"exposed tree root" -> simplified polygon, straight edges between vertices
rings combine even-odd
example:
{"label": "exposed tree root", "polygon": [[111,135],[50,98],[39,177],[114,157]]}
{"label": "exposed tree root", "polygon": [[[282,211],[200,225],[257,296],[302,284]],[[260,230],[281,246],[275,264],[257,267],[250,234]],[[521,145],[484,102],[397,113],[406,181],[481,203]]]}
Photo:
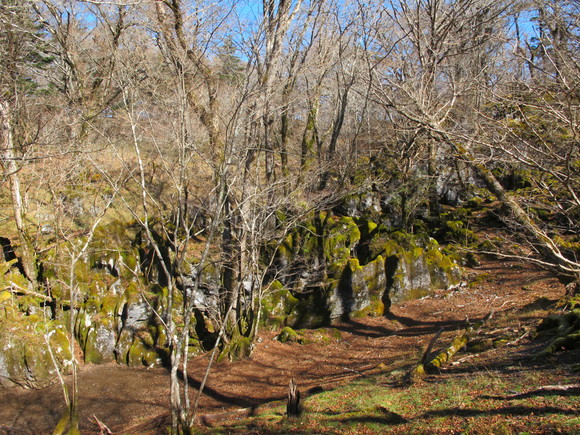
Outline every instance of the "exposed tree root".
{"label": "exposed tree root", "polygon": [[543,350],[536,354],[536,358],[540,358],[560,350],[575,348],[580,345],[580,309],[575,309],[562,315],[551,315],[542,321],[537,330],[539,335],[553,335],[555,336],[550,343]]}
{"label": "exposed tree root", "polygon": [[[451,344],[434,358],[429,360],[427,353],[427,351],[423,357],[423,362],[418,365],[409,375],[409,380],[412,382],[419,380],[429,373],[437,373],[443,365],[452,359],[455,354],[461,349],[465,347],[469,341],[473,333],[482,327],[492,316],[494,312],[491,312],[479,321],[468,326],[462,334],[454,338]],[[439,331],[429,345],[428,349],[432,348],[435,340],[437,339],[440,333]]]}

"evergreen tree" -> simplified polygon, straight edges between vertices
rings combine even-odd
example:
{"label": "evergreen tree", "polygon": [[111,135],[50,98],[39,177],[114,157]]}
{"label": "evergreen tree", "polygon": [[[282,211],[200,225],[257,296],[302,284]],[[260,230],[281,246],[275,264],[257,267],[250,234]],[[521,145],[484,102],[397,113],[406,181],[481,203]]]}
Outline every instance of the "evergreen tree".
{"label": "evergreen tree", "polygon": [[222,45],[218,48],[217,57],[219,61],[219,78],[224,81],[235,83],[239,81],[243,76],[243,66],[241,60],[236,54],[236,47],[232,37],[227,37]]}

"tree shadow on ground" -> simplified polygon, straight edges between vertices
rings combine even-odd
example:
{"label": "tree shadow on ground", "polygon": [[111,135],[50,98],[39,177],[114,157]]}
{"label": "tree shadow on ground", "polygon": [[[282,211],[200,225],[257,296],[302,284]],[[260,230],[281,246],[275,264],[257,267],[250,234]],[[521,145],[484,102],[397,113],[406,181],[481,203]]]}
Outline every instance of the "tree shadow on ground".
{"label": "tree shadow on ground", "polygon": [[580,386],[574,387],[563,390],[559,390],[555,389],[551,390],[544,390],[540,389],[531,391],[524,393],[517,394],[506,396],[500,396],[484,395],[480,396],[481,399],[502,400],[500,401],[511,400],[518,400],[536,397],[561,396],[576,396],[580,395]]}
{"label": "tree shadow on ground", "polygon": [[332,416],[336,416],[339,421],[347,424],[351,423],[372,424],[397,425],[408,423],[410,421],[399,414],[389,410],[379,405],[375,411],[383,415],[365,415],[353,416],[345,418],[340,418],[340,414],[326,414]]}
{"label": "tree shadow on ground", "polygon": [[491,416],[503,416],[526,415],[537,414],[535,415],[551,414],[578,415],[578,411],[569,409],[565,409],[551,406],[536,407],[522,406],[509,406],[496,409],[487,410],[477,409],[449,408],[429,411],[421,415],[414,418],[414,419],[419,420],[437,417],[447,417],[451,416],[466,417]]}
{"label": "tree shadow on ground", "polygon": [[[422,335],[433,334],[437,332],[441,329],[445,331],[460,329],[464,329],[466,326],[466,322],[462,320],[433,321],[425,322],[404,316],[398,315],[389,310],[384,316],[389,320],[398,322],[407,328],[396,331],[396,335],[401,336],[418,336]],[[473,319],[474,322],[480,319]]]}
{"label": "tree shadow on ground", "polygon": [[534,301],[527,304],[520,308],[519,311],[526,313],[538,310],[545,310],[554,307],[559,300],[557,299],[549,299],[545,297],[540,297]]}
{"label": "tree shadow on ground", "polygon": [[[231,405],[243,408],[249,408],[257,406],[260,403],[253,399],[243,396],[232,396],[226,395],[210,387],[206,383],[202,393],[224,404]],[[201,386],[201,382],[195,379],[192,375],[187,376],[189,387],[198,391]],[[178,375],[180,380],[183,382],[184,378],[183,372],[179,369]]]}
{"label": "tree shadow on ground", "polygon": [[355,320],[349,319],[338,324],[334,326],[337,330],[350,333],[354,335],[366,337],[375,338],[383,337],[392,335],[396,332],[394,330],[387,328],[383,326],[374,326],[368,325],[358,322]]}
{"label": "tree shadow on ground", "polygon": [[445,373],[449,375],[468,374],[480,373],[483,371],[490,371],[498,372],[504,375],[508,375],[526,372],[551,372],[557,367],[566,371],[571,371],[571,365],[580,360],[580,348],[567,350],[554,353],[548,358],[538,358],[537,353],[545,347],[545,342],[536,340],[524,344],[516,349],[504,346],[492,350],[504,353],[496,357],[495,355],[492,366],[486,358],[481,359],[477,362],[473,363],[457,365],[449,365],[445,367]]}
{"label": "tree shadow on ground", "polygon": [[362,416],[360,417],[352,417],[344,419],[340,419],[340,422],[348,424],[356,423],[365,424],[371,424],[394,425],[404,424],[408,421],[403,418],[399,421],[388,416],[387,417],[377,416]]}

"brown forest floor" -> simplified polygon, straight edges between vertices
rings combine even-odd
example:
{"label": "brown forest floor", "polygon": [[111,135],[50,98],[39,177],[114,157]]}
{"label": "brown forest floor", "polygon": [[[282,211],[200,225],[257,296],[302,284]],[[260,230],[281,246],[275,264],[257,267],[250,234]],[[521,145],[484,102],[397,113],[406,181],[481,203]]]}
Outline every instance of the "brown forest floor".
{"label": "brown forest floor", "polygon": [[[393,307],[389,318],[363,318],[334,325],[325,342],[302,345],[295,343],[282,344],[274,339],[275,333],[262,333],[251,359],[235,363],[222,362],[214,365],[200,405],[200,413],[205,415],[243,408],[253,407],[285,397],[289,378],[295,378],[303,391],[320,387],[326,389],[366,373],[373,373],[379,365],[396,368],[409,361],[418,361],[429,339],[442,327],[445,331],[437,343],[447,343],[464,327],[466,318],[476,321],[495,309],[494,317],[485,328],[492,329],[511,328],[516,336],[527,329],[531,331],[564,294],[564,287],[548,273],[525,264],[490,259],[467,273],[477,284],[455,290],[444,291],[420,300],[406,302]],[[164,433],[160,426],[167,422],[169,387],[168,371],[161,368],[130,368],[107,363],[107,365],[82,365],[80,372],[81,433],[99,433],[93,415],[117,433]],[[0,390],[0,434],[50,434],[64,411],[64,403],[59,384],[43,390]],[[536,344],[526,337],[516,345],[485,353],[486,363],[492,365],[532,349]],[[200,356],[190,362],[190,385],[198,385],[207,364],[207,356]],[[566,364],[580,355],[576,350],[558,362],[549,364]],[[574,379],[558,378],[556,369],[551,381],[569,383]]]}

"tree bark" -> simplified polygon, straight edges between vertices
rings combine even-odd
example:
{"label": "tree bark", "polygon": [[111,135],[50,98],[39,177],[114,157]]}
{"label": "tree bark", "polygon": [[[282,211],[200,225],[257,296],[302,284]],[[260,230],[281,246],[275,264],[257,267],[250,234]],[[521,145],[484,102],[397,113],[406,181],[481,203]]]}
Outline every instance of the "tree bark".
{"label": "tree bark", "polygon": [[302,411],[300,400],[300,393],[294,380],[295,379],[291,379],[289,383],[289,388],[287,402],[287,417],[297,417],[301,415]]}

